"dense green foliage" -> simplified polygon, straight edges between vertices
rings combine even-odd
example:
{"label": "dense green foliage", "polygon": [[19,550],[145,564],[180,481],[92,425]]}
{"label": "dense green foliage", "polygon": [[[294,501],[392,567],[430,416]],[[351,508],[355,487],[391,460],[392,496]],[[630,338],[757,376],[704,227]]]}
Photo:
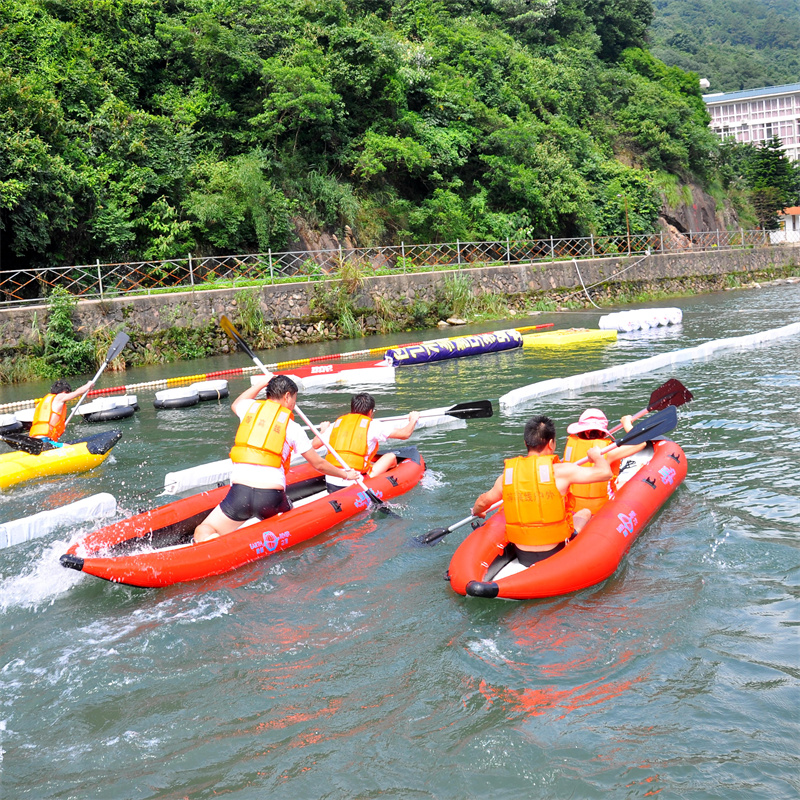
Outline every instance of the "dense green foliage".
{"label": "dense green foliage", "polygon": [[718,0],[654,0],[655,17],[651,27],[652,53],[667,63],[695,73],[709,80],[712,92],[723,92],[800,82],[800,3],[796,0],[733,0],[723,3]]}
{"label": "dense green foliage", "polygon": [[340,233],[349,224],[361,245],[409,241],[437,241],[625,232],[625,204],[633,233],[655,229],[663,174],[706,183],[712,173],[717,142],[709,130],[696,76],[667,67],[641,48],[653,10],[647,0],[282,0],[14,0],[0,4],[0,252],[3,268],[164,258],[178,255],[265,251],[292,242],[297,216],[312,227]]}

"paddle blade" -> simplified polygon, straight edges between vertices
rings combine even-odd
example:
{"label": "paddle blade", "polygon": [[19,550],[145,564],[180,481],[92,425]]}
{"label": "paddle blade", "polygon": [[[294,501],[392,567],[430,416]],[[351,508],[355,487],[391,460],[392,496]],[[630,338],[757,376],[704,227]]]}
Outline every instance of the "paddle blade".
{"label": "paddle blade", "polygon": [[240,346],[241,349],[253,359],[256,360],[256,355],[239,333],[233,324],[226,315],[222,315],[220,319],[220,325],[225,333]]}
{"label": "paddle blade", "polygon": [[105,364],[110,363],[113,359],[117,357],[130,340],[128,335],[124,332],[120,331],[113,340],[105,359]]}
{"label": "paddle blade", "polygon": [[615,442],[616,446],[633,445],[652,440],[673,430],[677,424],[677,411],[675,406],[671,405],[658,412],[649,419],[636,425],[623,437]]}
{"label": "paddle blade", "polygon": [[414,541],[431,546],[433,546],[451,532],[450,529],[442,528],[438,528],[414,537]]}
{"label": "paddle blade", "polygon": [[679,381],[673,378],[668,381],[652,393],[648,406],[648,412],[663,410],[669,406],[678,407],[692,400],[694,395]]}
{"label": "paddle blade", "polygon": [[493,416],[493,408],[490,400],[481,400],[479,401],[470,401],[457,404],[451,407],[444,412],[446,415],[461,419],[467,419],[488,418]]}
{"label": "paddle blade", "polygon": [[18,450],[34,455],[38,455],[47,450],[53,449],[53,445],[43,440],[21,433],[7,433],[2,435],[2,439],[12,448]]}

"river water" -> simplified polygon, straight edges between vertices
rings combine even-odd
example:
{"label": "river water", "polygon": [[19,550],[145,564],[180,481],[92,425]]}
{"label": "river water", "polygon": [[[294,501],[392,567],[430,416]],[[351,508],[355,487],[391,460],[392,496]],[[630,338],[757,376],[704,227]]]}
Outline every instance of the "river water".
{"label": "river water", "polygon": [[[0,795],[5,798],[562,798],[797,798],[800,793],[798,627],[800,491],[796,479],[800,441],[800,338],[793,337],[568,396],[552,396],[461,428],[424,432],[414,438],[431,466],[421,485],[398,501],[399,520],[368,512],[303,545],[223,576],[159,591],[112,585],[59,567],[58,557],[81,531],[65,531],[0,551]],[[412,536],[466,517],[474,497],[491,485],[506,456],[521,452],[523,423],[533,412],[553,415],[561,432],[586,406],[601,406],[612,420],[645,407],[652,390],[674,376],[695,393],[674,434],[689,456],[689,477],[634,545],[614,575],[601,585],[563,598],[517,603],[461,598],[441,579],[464,528],[434,547],[412,547]],[[374,390],[381,414],[499,396],[519,385],[625,362],[716,338],[753,333],[800,320],[800,284],[680,299],[684,315],[682,326],[621,336],[616,344],[553,354],[518,351],[398,370],[397,383]],[[89,475],[19,487],[0,496],[0,522],[109,490],[126,511],[157,506],[165,472],[225,457],[237,424],[226,402],[177,411],[154,411],[151,393],[140,393],[141,412],[118,425],[126,432],[109,461]],[[242,353],[228,357],[102,376],[104,386],[249,364]],[[340,389],[300,398],[311,419],[329,419],[344,411],[350,392]],[[469,332],[542,322],[596,326],[599,311],[472,325]],[[378,345],[383,338],[263,353],[263,361]],[[40,395],[45,386],[0,389],[0,402]],[[435,338],[434,331],[387,336],[386,343]],[[248,385],[241,379],[230,382],[234,395]]]}

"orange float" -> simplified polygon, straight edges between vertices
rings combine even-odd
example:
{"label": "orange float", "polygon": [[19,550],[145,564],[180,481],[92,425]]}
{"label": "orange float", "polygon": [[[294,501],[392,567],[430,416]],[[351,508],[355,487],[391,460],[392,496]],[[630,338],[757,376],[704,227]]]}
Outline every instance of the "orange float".
{"label": "orange float", "polygon": [[616,496],[591,518],[580,534],[554,555],[527,568],[520,566],[506,537],[504,513],[501,509],[484,525],[473,531],[459,546],[453,556],[446,576],[455,592],[467,596],[521,600],[557,596],[592,586],[611,576],[625,554],[653,516],[665,503],[684,479],[687,471],[686,457],[679,445],[663,438],[654,442],[630,460],[631,464],[622,466]]}
{"label": "orange float", "polygon": [[[111,581],[139,587],[162,587],[224,573],[256,560],[267,558],[313,537],[367,509],[371,502],[358,484],[330,494],[325,491],[323,476],[306,463],[290,470],[287,475],[288,493],[297,506],[288,512],[248,524],[225,536],[199,544],[191,543],[194,529],[223,498],[229,487],[224,486],[167,504],[102,528],[80,539],[61,558],[61,565]],[[396,468],[375,478],[364,479],[367,486],[384,501],[405,493],[417,484],[425,471],[425,462],[415,447],[396,450],[399,462]],[[306,505],[299,505],[303,498],[309,499]]]}

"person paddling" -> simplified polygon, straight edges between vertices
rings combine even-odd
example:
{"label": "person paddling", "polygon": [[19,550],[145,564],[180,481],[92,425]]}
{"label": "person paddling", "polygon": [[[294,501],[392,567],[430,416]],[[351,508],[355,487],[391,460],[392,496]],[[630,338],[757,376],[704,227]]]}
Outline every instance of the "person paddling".
{"label": "person paddling", "polygon": [[50,392],[36,404],[29,436],[42,439],[56,445],[63,434],[66,426],[67,416],[67,403],[80,396],[91,387],[92,381],[88,382],[74,391],[66,380],[60,379],[52,384]]}
{"label": "person paddling", "polygon": [[[293,419],[298,387],[288,376],[276,375],[253,384],[232,402],[232,411],[241,419],[230,455],[233,464],[231,475],[231,486],[223,501],[195,528],[194,543],[201,543],[232,532],[253,516],[264,519],[292,509],[292,505],[286,494],[286,472],[292,452],[300,454],[316,469],[324,474],[354,481],[359,475],[355,469],[343,469],[328,462],[315,451],[306,433]],[[266,387],[266,401],[255,400],[256,395]]]}
{"label": "person paddling", "polygon": [[516,547],[517,558],[522,565],[528,567],[551,556],[563,548],[566,542],[585,525],[591,515],[580,514],[573,518],[574,499],[570,493],[570,486],[611,480],[612,469],[597,447],[590,447],[586,453],[592,465],[586,467],[568,463],[561,463],[555,454],[556,432],[554,423],[547,416],[536,416],[529,420],[524,429],[524,438],[528,456],[506,459],[504,470],[491,489],[478,497],[472,509],[473,516],[484,517],[488,509],[502,499],[505,511],[507,539]]}
{"label": "person paddling", "polygon": [[[409,413],[407,422],[399,427],[390,428],[380,421],[374,419],[375,403],[374,397],[368,393],[358,393],[351,398],[351,412],[340,417],[332,424],[324,421],[320,426],[321,437],[315,437],[311,444],[316,448],[330,444],[342,457],[347,465],[357,470],[361,476],[374,477],[397,467],[397,459],[394,453],[385,453],[374,460],[380,445],[390,439],[407,440],[411,435],[419,418],[419,412]],[[328,491],[332,493],[352,484],[353,480],[345,480],[329,475],[326,479]],[[337,463],[329,451],[325,459],[332,464]]]}
{"label": "person paddling", "polygon": [[[582,413],[578,421],[567,426],[568,437],[565,448],[563,461],[567,463],[577,462],[586,456],[590,448],[595,447],[602,449],[615,442],[608,429],[608,418],[599,408],[589,408]],[[577,484],[570,490],[575,499],[575,516],[587,509],[589,513],[586,521],[614,497],[616,490],[616,479],[619,474],[620,461],[642,450],[648,444],[644,442],[636,445],[622,445],[603,455],[611,466],[613,474],[611,480],[588,484]],[[626,415],[620,419],[624,430],[628,433],[633,427],[631,415]]]}

